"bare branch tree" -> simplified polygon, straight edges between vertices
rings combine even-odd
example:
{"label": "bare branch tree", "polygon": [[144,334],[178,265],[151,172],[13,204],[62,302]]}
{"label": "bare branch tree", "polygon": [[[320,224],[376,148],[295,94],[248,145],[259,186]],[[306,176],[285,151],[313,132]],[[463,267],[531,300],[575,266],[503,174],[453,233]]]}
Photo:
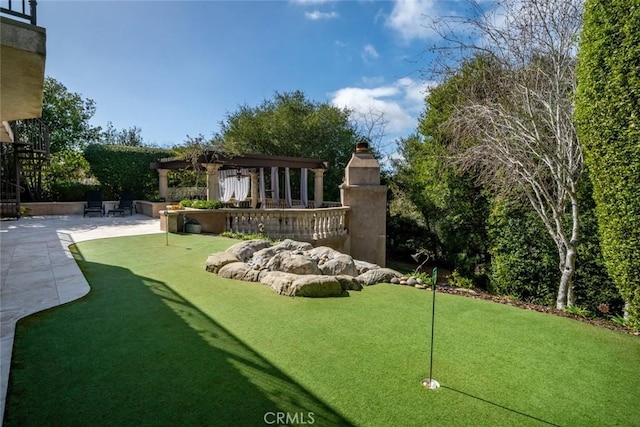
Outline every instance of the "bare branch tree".
{"label": "bare branch tree", "polygon": [[379,153],[383,153],[390,143],[384,143],[383,140],[386,134],[386,129],[389,122],[385,117],[384,112],[377,109],[370,105],[367,109],[358,111],[354,110],[350,110],[350,117],[352,122],[352,126],[357,130],[358,135],[365,137],[373,149]]}
{"label": "bare branch tree", "polygon": [[[573,96],[576,87],[575,64],[576,49],[582,16],[582,0],[504,0],[498,2],[498,8],[485,14],[478,3],[473,3],[474,14],[471,18],[458,16],[433,23],[445,43],[437,48],[442,54],[454,52],[454,58],[484,58],[489,70],[484,81],[491,93],[479,99],[477,95],[459,94],[461,99],[450,119],[445,125],[459,142],[454,146],[456,162],[463,168],[475,170],[480,182],[506,194],[524,194],[541,219],[557,246],[561,275],[556,302],[558,310],[572,304],[572,280],[575,269],[576,247],[579,232],[576,187],[582,168],[582,156],[573,120]],[[456,32],[463,27],[472,31],[463,38]],[[446,56],[441,55],[440,69],[445,70]]]}

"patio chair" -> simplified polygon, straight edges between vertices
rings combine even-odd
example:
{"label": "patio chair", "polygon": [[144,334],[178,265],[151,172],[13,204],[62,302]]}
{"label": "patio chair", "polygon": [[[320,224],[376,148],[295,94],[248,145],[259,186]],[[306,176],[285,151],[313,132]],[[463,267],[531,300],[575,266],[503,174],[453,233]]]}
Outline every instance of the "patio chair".
{"label": "patio chair", "polygon": [[131,215],[136,212],[136,208],[134,202],[134,196],[133,192],[129,191],[124,191],[120,193],[120,200],[117,209],[122,211],[124,216],[124,211],[128,211],[130,216]]}
{"label": "patio chair", "polygon": [[100,213],[101,218],[105,214],[105,210],[102,199],[102,192],[98,191],[86,191],[85,196],[86,203],[84,209],[83,218],[88,214],[95,213]]}

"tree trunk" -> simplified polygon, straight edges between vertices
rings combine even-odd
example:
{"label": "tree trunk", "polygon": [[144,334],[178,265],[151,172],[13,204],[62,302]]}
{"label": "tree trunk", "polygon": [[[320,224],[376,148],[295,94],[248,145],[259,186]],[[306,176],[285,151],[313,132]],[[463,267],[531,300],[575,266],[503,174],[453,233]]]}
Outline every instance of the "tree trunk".
{"label": "tree trunk", "polygon": [[573,283],[572,279],[575,271],[575,262],[577,253],[574,245],[570,245],[566,248],[566,252],[564,256],[564,264],[561,268],[561,277],[556,302],[556,308],[561,310],[568,306],[573,305]]}
{"label": "tree trunk", "polygon": [[561,268],[561,276],[556,303],[556,309],[563,309],[567,306],[572,306],[574,301],[573,294],[573,276],[575,272],[575,264],[577,256],[577,247],[579,228],[579,212],[577,196],[573,190],[574,185],[569,195],[571,206],[571,219],[572,223],[571,232],[571,238],[568,243],[563,239],[556,240],[560,254]]}

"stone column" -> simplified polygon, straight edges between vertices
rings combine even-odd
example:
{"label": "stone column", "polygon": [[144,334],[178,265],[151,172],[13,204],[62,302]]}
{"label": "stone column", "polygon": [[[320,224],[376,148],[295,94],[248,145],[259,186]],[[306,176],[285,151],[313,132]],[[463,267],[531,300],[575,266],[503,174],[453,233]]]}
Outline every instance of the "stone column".
{"label": "stone column", "polygon": [[163,198],[167,202],[169,202],[168,197],[168,180],[167,175],[169,171],[168,169],[157,169],[157,171],[159,175],[159,196]]}
{"label": "stone column", "polygon": [[260,198],[259,193],[259,175],[257,170],[254,169],[250,170],[251,188],[251,208],[256,209]]}
{"label": "stone column", "polygon": [[206,169],[207,179],[207,200],[219,200],[219,176],[218,171],[222,165],[218,164],[211,164],[209,163],[204,165]]}
{"label": "stone column", "polygon": [[387,187],[380,184],[380,166],[368,149],[368,144],[359,143],[356,151],[353,155],[345,170],[345,181],[341,186],[341,199],[344,206],[349,206],[350,210],[347,215],[347,226],[350,238],[350,254],[353,258],[374,263],[384,267],[386,263],[386,217]]}
{"label": "stone column", "polygon": [[323,203],[323,174],[325,173],[325,169],[319,169],[312,169],[314,173],[314,208],[320,208]]}

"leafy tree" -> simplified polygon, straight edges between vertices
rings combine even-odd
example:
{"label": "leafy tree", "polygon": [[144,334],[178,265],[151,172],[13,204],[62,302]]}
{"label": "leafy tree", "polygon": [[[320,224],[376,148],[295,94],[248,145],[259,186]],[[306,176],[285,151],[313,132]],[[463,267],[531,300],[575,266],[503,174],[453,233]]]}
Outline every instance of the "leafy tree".
{"label": "leafy tree", "polygon": [[318,158],[329,162],[329,169],[324,176],[325,190],[325,200],[339,200],[339,185],[343,179],[343,172],[354,150],[355,143],[358,139],[358,134],[350,120],[349,111],[332,106],[326,103],[318,103],[307,99],[302,91],[284,93],[276,92],[273,99],[265,100],[255,108],[244,104],[236,112],[228,113],[221,125],[221,136],[224,140],[224,151],[243,154],[252,153],[259,154]]}
{"label": "leafy tree", "polygon": [[602,249],[607,268],[627,305],[629,324],[636,329],[640,329],[640,30],[640,5],[637,0],[587,0],[585,7],[584,25],[581,36],[579,55],[576,119],[593,185]]}
{"label": "leafy tree", "polygon": [[100,140],[104,143],[108,145],[144,146],[145,144],[142,134],[142,129],[136,126],[125,128],[119,131],[115,129],[112,122],[108,122],[105,130],[100,133]]}
{"label": "leafy tree", "polygon": [[389,258],[400,259],[409,259],[409,255],[420,251],[435,259],[442,260],[442,248],[434,229],[435,206],[428,197],[432,194],[424,189],[425,174],[432,169],[420,167],[424,156],[427,151],[421,149],[422,143],[420,136],[416,134],[406,138],[401,138],[398,143],[400,157],[392,160],[393,171],[387,182],[389,189],[388,197],[387,234],[387,249]]}
{"label": "leafy tree", "polygon": [[396,217],[408,219],[407,214],[417,212],[418,220],[416,230],[425,229],[427,234],[420,239],[412,239],[425,245],[422,249],[426,249],[441,262],[447,263],[462,275],[468,277],[483,272],[487,259],[485,223],[488,212],[488,205],[483,189],[475,185],[472,173],[459,172],[450,154],[455,138],[444,126],[463,99],[461,95],[486,97],[487,87],[479,83],[486,82],[485,58],[480,57],[464,64],[459,72],[431,89],[426,99],[426,108],[419,121],[419,134],[399,141],[398,150],[400,157],[392,161],[394,168],[393,184],[389,186],[394,196],[391,206],[389,227],[393,230]]}
{"label": "leafy tree", "polygon": [[194,137],[187,135],[186,139],[183,144],[174,146],[173,150],[177,156],[182,156],[190,165],[187,169],[171,171],[169,180],[172,186],[181,187],[194,185],[197,188],[202,185],[206,186],[206,177],[204,169],[199,162],[201,158],[206,157],[205,160],[210,161],[214,160],[220,151],[222,143],[218,135],[214,135],[214,137],[208,140],[200,133],[198,136]]}
{"label": "leafy tree", "polygon": [[95,113],[96,108],[94,100],[88,99],[83,99],[80,94],[71,92],[61,83],[51,77],[46,77],[44,84],[42,119],[49,128],[51,149],[51,153],[56,153],[64,149],[82,149],[86,144],[98,141],[101,129],[93,126],[89,122]]}
{"label": "leafy tree", "polygon": [[[438,138],[440,135],[434,132],[435,137],[424,138],[414,137],[398,141],[401,158],[394,161],[394,175],[391,187],[394,197],[390,212],[392,221],[396,221],[393,217],[404,218],[399,224],[405,223],[412,217],[417,218],[411,231],[412,240],[423,245],[414,250],[425,250],[441,262],[447,263],[464,275],[470,276],[486,262],[487,250],[486,246],[485,223],[487,204],[481,189],[476,187],[469,176],[458,172],[447,160],[446,152]],[[422,237],[418,237],[418,230],[424,230]]]}
{"label": "leafy tree", "polygon": [[[575,60],[576,36],[581,24],[581,0],[502,0],[492,14],[454,17],[435,28],[443,35],[445,52],[459,52],[473,57],[482,54],[486,65],[485,79],[477,82],[487,88],[486,95],[479,97],[477,92],[457,91],[460,99],[446,124],[448,131],[455,136],[455,155],[463,169],[474,173],[480,183],[502,194],[526,198],[541,220],[557,247],[560,275],[555,306],[560,309],[573,303],[573,282],[579,233],[577,187],[582,167],[582,154],[577,138],[572,115],[575,84]],[[463,25],[476,32],[468,39],[462,39],[451,31]],[[469,39],[478,43],[469,44]],[[568,208],[570,215],[564,216]]]}

